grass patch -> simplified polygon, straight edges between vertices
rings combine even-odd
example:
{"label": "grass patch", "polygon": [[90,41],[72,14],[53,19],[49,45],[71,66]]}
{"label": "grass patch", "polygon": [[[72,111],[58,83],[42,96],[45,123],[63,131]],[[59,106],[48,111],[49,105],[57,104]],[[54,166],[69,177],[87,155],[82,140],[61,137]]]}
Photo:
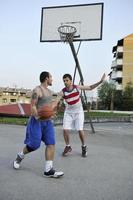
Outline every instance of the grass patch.
{"label": "grass patch", "polygon": [[22,118],[18,117],[20,118],[14,117],[0,117],[0,123],[7,124],[11,124],[22,125],[26,125],[28,120],[28,118]]}

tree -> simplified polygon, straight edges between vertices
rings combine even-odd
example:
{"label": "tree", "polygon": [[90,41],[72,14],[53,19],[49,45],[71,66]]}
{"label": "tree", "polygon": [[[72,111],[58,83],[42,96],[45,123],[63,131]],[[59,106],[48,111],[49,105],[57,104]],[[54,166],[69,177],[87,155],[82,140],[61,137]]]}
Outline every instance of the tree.
{"label": "tree", "polygon": [[128,83],[124,90],[124,91],[117,90],[115,89],[115,85],[111,83],[105,82],[98,88],[98,96],[100,99],[100,109],[114,110],[126,110],[133,111],[133,85],[132,83]]}
{"label": "tree", "polygon": [[112,83],[108,83],[106,80],[98,89],[98,97],[100,98],[101,102],[101,107],[104,109],[111,110],[109,109],[113,110],[114,104],[114,93],[116,89],[115,90],[115,85]]}
{"label": "tree", "polygon": [[114,93],[114,110],[123,110],[123,94],[122,90],[115,90]]}
{"label": "tree", "polygon": [[130,81],[126,86],[123,93],[123,110],[126,110],[133,111],[133,85]]}

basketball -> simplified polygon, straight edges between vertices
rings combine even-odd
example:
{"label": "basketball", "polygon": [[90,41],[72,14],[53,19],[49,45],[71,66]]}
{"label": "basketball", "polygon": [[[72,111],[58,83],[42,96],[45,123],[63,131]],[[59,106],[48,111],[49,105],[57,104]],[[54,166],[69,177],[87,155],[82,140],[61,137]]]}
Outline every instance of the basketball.
{"label": "basketball", "polygon": [[51,118],[53,116],[54,116],[55,113],[52,106],[50,105],[45,105],[47,104],[44,105],[40,108],[38,110],[38,114],[41,120],[42,119],[43,120]]}

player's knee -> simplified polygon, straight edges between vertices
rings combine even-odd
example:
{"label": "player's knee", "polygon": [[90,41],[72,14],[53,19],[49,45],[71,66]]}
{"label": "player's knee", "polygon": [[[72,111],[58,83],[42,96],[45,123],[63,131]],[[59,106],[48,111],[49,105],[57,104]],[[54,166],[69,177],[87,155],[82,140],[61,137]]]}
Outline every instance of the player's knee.
{"label": "player's knee", "polygon": [[40,144],[35,144],[31,147],[27,145],[26,147],[29,153],[30,152],[37,150],[40,146]]}
{"label": "player's knee", "polygon": [[52,145],[53,147],[55,144],[55,138],[54,137],[46,140],[45,141],[45,145],[50,146]]}
{"label": "player's knee", "polygon": [[26,146],[26,150],[27,148],[28,152],[31,152],[35,150],[31,147],[27,145]]}

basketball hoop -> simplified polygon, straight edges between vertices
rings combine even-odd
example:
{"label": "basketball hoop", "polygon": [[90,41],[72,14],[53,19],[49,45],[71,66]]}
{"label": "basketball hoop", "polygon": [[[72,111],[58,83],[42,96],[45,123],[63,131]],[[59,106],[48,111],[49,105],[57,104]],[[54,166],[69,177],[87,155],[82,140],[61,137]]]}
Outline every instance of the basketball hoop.
{"label": "basketball hoop", "polygon": [[63,25],[59,27],[58,30],[58,31],[60,35],[61,40],[64,42],[72,42],[75,34],[77,31],[75,27],[68,25]]}

